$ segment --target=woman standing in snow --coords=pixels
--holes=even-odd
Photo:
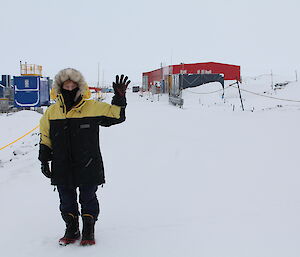
[[[77,199],[77,186],[79,189],[79,202],[81,205],[81,213],[83,224],[81,245],[90,245],[95,244],[94,233],[94,226],[99,214],[99,205],[96,194],[98,186],[105,183],[104,169],[99,144],[99,125],[108,127],[125,121],[125,114],[126,100],[125,95],[127,87],[130,81],[126,75],[116,76],[116,82],[112,83],[115,93],[113,97],[111,105],[103,102],[99,102],[92,100],[87,100],[90,96],[89,90],[84,78],[80,72],[70,67],[59,72],[55,77],[52,93],[52,97],[55,96],[56,102],[47,109],[40,121],[40,133],[41,139],[40,143],[39,158],[41,165],[42,172],[46,177],[51,178],[51,184],[57,186],[60,200],[60,209],[62,217],[66,224],[66,230],[64,236],[58,241],[62,245],[66,245],[74,242],[80,238],[79,221],[79,214]],[[51,170],[47,163],[51,160]]]

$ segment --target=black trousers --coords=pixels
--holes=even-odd
[[[99,213],[99,204],[96,193],[98,186],[90,186],[84,185],[86,186],[79,186],[79,202],[81,206],[81,214],[89,214],[93,216],[97,220]],[[62,185],[58,185],[57,187],[59,195],[60,200],[60,204],[59,208],[62,213],[71,213],[74,215],[79,215],[80,213],[78,208],[77,195],[77,187],[68,186]]]

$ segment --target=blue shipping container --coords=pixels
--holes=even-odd
[[[49,78],[47,78],[36,76],[14,76],[14,91],[15,107],[34,107],[47,106],[50,104],[49,83]]]

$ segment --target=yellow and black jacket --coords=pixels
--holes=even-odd
[[[90,94],[87,87],[86,93],[80,97],[71,110],[67,112],[62,95],[58,94],[56,99],[56,103],[50,106],[46,111],[40,121],[40,134],[41,138],[40,145],[40,154],[39,158],[42,162],[51,160],[51,170],[52,174],[51,181],[51,185],[71,185],[75,186],[84,185],[99,185],[105,183],[104,169],[99,144],[99,125],[107,127],[125,121],[125,113],[126,99],[114,96],[111,105],[106,103],[92,100],[87,100]],[[51,158],[43,159],[43,150],[47,149],[51,151]]]

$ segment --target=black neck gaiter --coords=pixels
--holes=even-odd
[[[64,102],[66,106],[68,112],[71,109],[74,104],[75,100],[74,100],[77,93],[79,89],[77,86],[76,88],[72,90],[68,90],[61,88],[61,92],[64,99]]]

